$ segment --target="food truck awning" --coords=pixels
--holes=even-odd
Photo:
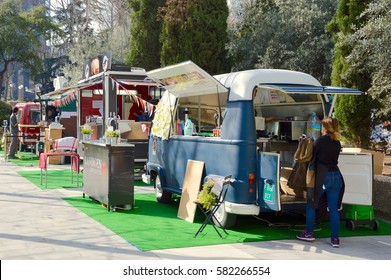
[[[45,99],[44,100],[48,99],[53,100],[57,99],[61,99],[70,94],[74,93],[78,90],[90,88],[93,88],[102,83],[101,82],[100,80],[99,82],[97,82],[86,84],[78,84],[60,89],[57,90],[46,94],[41,96],[41,99]]]
[[[217,93],[227,93],[228,89],[225,87],[213,77],[206,72],[191,61],[188,61],[147,72],[148,77],[155,81],[162,87],[167,90],[176,97],[184,97],[206,95]]]
[[[59,100],[65,98],[70,95],[75,95],[76,91],[85,89],[92,90],[97,89],[96,94],[102,94],[102,90],[103,78],[104,74],[108,75],[109,77],[124,89],[128,86],[136,86],[140,85],[145,86],[158,86],[158,84],[151,80],[146,77],[145,73],[131,72],[125,72],[109,71],[92,77],[88,80],[83,80],[78,83],[77,84],[54,91],[41,96],[41,99],[48,100]],[[116,94],[127,94],[120,88]]]
[[[346,94],[359,95],[363,93],[358,90],[354,89],[341,87],[323,86],[302,85],[284,84],[261,84],[257,87],[265,89],[277,90],[288,93],[309,94]]]

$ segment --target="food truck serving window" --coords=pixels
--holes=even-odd
[[[318,116],[323,116],[323,109],[322,101],[319,94],[294,93],[281,91],[281,90],[266,88],[257,88],[254,97],[254,108],[256,116],[267,118],[273,117],[274,120],[307,120],[309,115],[313,112],[316,112]]]
[[[318,94],[313,94],[293,93],[289,93],[278,90],[274,90],[258,88],[256,93],[254,97],[254,103],[257,104],[267,105],[268,104],[293,103],[304,102],[302,103],[311,102],[319,102],[321,101]]]
[[[287,93],[287,94],[290,98],[294,100],[294,102],[313,102],[320,101],[319,95],[315,94],[305,94],[291,93]]]
[[[185,97],[179,98],[176,113],[177,120],[184,121],[185,119],[185,114],[186,108],[189,113],[189,117],[195,126],[197,133],[208,132],[212,132],[214,128],[218,128],[221,124],[221,115],[224,110],[226,106],[227,98],[227,93],[214,93],[216,94],[201,95],[197,96]]]

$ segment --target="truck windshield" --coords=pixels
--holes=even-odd
[[[32,110],[31,112],[30,119],[30,124],[37,125],[40,120],[40,111],[36,110]]]

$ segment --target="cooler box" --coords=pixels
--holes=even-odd
[[[346,214],[345,218],[351,220],[373,220],[374,218],[374,211],[373,206],[355,205],[346,205]]]
[[[44,150],[44,142],[42,141],[40,141],[36,143],[36,147],[35,152],[36,150],[36,155],[39,156],[41,152],[42,153]]]
[[[378,230],[379,228],[379,223],[375,219],[373,206],[361,205],[345,205],[345,207],[346,213],[345,211],[346,227],[350,230],[354,230],[359,226],[367,225],[371,226],[374,230]]]

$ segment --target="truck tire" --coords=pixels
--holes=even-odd
[[[225,211],[225,207],[224,203],[222,204],[221,204],[219,208],[216,212],[213,218],[213,222],[219,227],[220,227],[220,225],[224,228],[232,228],[236,224],[237,216],[236,214],[232,214]]]
[[[170,203],[172,199],[172,193],[164,191],[161,185],[160,175],[157,175],[154,182],[154,190],[155,196],[158,202],[163,203]]]

